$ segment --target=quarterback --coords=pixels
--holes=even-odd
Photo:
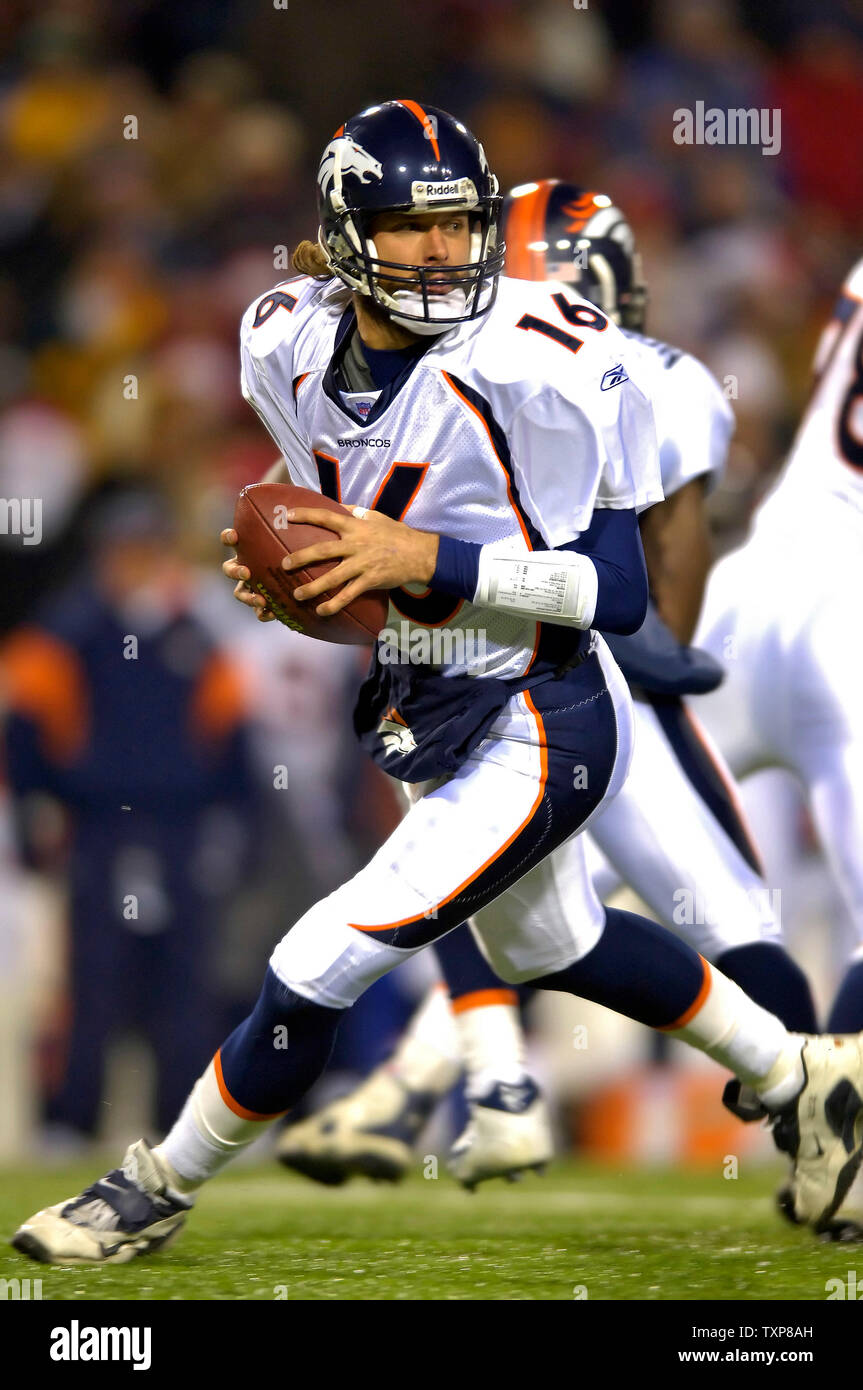
[[[601,899],[625,879],[662,923],[678,933],[795,1032],[815,1032],[815,1011],[806,978],[785,950],[750,836],[739,813],[731,775],[704,738],[686,698],[716,687],[723,676],[721,664],[690,647],[710,559],[704,495],[723,468],[734,417],[717,382],[699,360],[644,333],[647,293],[631,227],[608,196],[554,180],[541,180],[513,190],[504,203],[505,269],[521,279],[563,281],[624,329],[631,357],[651,380],[664,500],[641,516],[651,594],[648,618],[637,634],[607,639],[633,693],[634,754],[624,788],[597,813],[584,837],[588,869]],[[449,1156],[452,1174],[466,1184],[540,1165],[552,1155],[551,1129],[542,1098],[526,1070],[516,991],[506,990],[481,956],[468,930],[442,937],[434,946],[452,1003],[450,1018],[437,989],[422,1007],[399,1050],[349,1096],[332,1102],[316,1115],[286,1128],[276,1149],[282,1163],[330,1183],[359,1172],[397,1179],[411,1159],[411,1141],[439,1097],[457,1079],[456,1059],[464,1061],[470,1122]],[[572,839],[557,855],[581,854],[581,842]],[[704,909],[695,914],[677,908],[697,898]]]
[[[302,1097],[326,1065],[340,1017],[373,981],[471,916],[486,959],[503,979],[585,996],[702,1049],[753,1089],[793,1159],[794,1214],[820,1231],[827,1229],[863,1159],[863,1039],[794,1034],[682,940],[642,917],[601,907],[579,853],[555,854],[621,788],[630,758],[633,716],[626,684],[598,630],[626,635],[642,626],[649,596],[637,514],[662,499],[650,393],[617,325],[566,287],[504,279],[498,187],[481,146],[462,123],[440,110],[402,99],[371,107],[341,126],[323,152],[319,172],[320,249],[299,247],[300,276],[258,297],[242,321],[242,387],[275,438],[293,481],[343,500],[351,516],[298,507],[294,519],[325,526],[334,536],[285,560],[288,567],[336,558],[334,570],[296,592],[325,616],[368,589],[390,590],[390,623],[484,630],[484,644],[452,644],[472,656],[435,668],[375,657],[355,713],[356,732],[374,760],[407,785],[413,802],[404,819],[364,869],[302,916],[275,947],[256,1007],[217,1051],[162,1144],[132,1143],[122,1165],[79,1195],[30,1217],[14,1236],[15,1247],[49,1262],[124,1261],[165,1245],[181,1229],[198,1189]],[[228,561],[228,571],[241,585],[250,576]],[[343,586],[331,600],[320,597],[335,581]]]

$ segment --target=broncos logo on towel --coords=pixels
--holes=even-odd
[[[394,708],[390,707],[378,725],[377,732],[382,739],[386,749],[386,757],[393,753],[406,754],[416,751],[417,746],[413,734],[403,718]]]

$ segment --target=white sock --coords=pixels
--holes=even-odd
[[[513,1085],[523,1081],[526,1075],[524,1035],[521,1026],[518,1007],[510,1003],[482,1003],[482,993],[464,996],[454,1003],[455,1020],[461,1042],[466,1074],[466,1092],[469,1099],[476,1099],[498,1081]]]
[[[445,986],[439,985],[432,988],[413,1016],[407,1030],[386,1066],[407,1088],[413,1091],[443,1095],[454,1085],[461,1071],[460,1041],[453,1018]]]
[[[217,1074],[214,1059],[194,1087],[178,1119],[164,1140],[153,1151],[167,1171],[171,1185],[184,1195],[193,1191],[228,1164],[235,1155],[256,1140],[276,1116],[262,1119],[249,1119],[239,1114],[224,1099]]]
[[[802,1040],[796,1035],[790,1035],[780,1020],[756,1004],[734,983],[705,961],[705,988],[694,1006],[690,1016],[684,1016],[679,1025],[660,1030],[699,1049],[736,1074],[740,1080],[753,1086],[764,1101],[773,1107],[784,1102],[786,1092],[798,1077],[796,1091],[803,1084],[803,1074],[799,1056]],[[770,1096],[769,1103],[762,1090],[765,1086]]]
[[[759,1082],[755,1089],[762,1102],[772,1111],[781,1109],[792,1101],[799,1093],[805,1081],[805,1073],[801,1054],[805,1039],[801,1034],[788,1034],[787,1042],[782,1052],[768,1075]]]

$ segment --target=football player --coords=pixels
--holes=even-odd
[[[779,482],[757,511],[750,539],[718,564],[708,584],[697,640],[727,665],[725,685],[702,703],[704,717],[738,777],[768,765],[791,770],[804,790],[821,847],[857,933],[857,942],[827,1019],[831,1031],[863,1028],[863,662],[858,595],[863,569],[863,264],[860,260],[849,275],[815,353],[813,390]],[[840,1214],[863,1225],[863,1183],[859,1183]]]
[[[633,693],[636,735],[629,775],[620,792],[593,820],[585,836],[589,869],[601,898],[626,880],[665,925],[678,932],[794,1031],[813,1032],[817,1024],[808,982],[784,948],[752,840],[740,815],[730,773],[707,741],[684,697],[716,687],[723,673],[720,664],[690,647],[711,558],[704,496],[724,466],[734,418],[717,382],[695,357],[644,335],[647,292],[630,225],[608,195],[547,179],[514,190],[503,206],[507,272],[523,279],[564,282],[624,329],[631,361],[638,361],[651,385],[664,499],[640,518],[651,590],[647,622],[635,636],[606,636]],[[435,945],[455,1016],[450,1019],[436,990],[394,1056],[352,1093],[284,1132],[277,1149],[282,1162],[319,1179],[367,1172],[396,1179],[411,1162],[411,1142],[435,1101],[454,1080],[453,1052],[464,1059],[470,1117],[450,1156],[451,1170],[465,1184],[542,1165],[551,1154],[551,1132],[544,1104],[526,1067],[517,996],[494,975],[468,932],[459,930]]]
[[[218,1050],[162,1144],[132,1143],[122,1165],[77,1196],[30,1217],[13,1238],[16,1248],[47,1262],[121,1262],[163,1246],[180,1231],[200,1187],[302,1097],[326,1065],[341,1014],[377,978],[470,916],[489,962],[505,980],[576,993],[693,1044],[748,1083],[794,1154],[794,1212],[818,1231],[828,1225],[863,1158],[863,1039],[796,1035],[672,933],[635,914],[602,908],[579,853],[555,854],[623,784],[631,751],[632,717],[627,686],[598,630],[633,633],[643,624],[648,595],[637,513],[662,499],[652,407],[625,339],[608,317],[567,290],[502,278],[498,185],[474,136],[448,113],[407,100],[369,107],[338,130],[324,151],[318,175],[321,243],[297,248],[301,279],[277,286],[252,305],[241,327],[243,388],[269,426],[295,481],[349,502],[351,515],[298,506],[292,519],[325,527],[333,536],[284,559],[288,570],[329,558],[339,562],[323,579],[299,586],[296,597],[327,617],[370,588],[390,589],[402,660],[383,659],[381,642],[355,712],[356,731],[375,760],[409,786],[413,804],[367,866],[304,915],[276,945],[256,1008]],[[409,663],[411,625],[462,632],[451,659],[434,668]],[[230,575],[244,584],[249,572],[228,561]],[[393,723],[404,731],[399,741],[383,739]],[[465,633],[480,630],[486,640],[468,646]]]

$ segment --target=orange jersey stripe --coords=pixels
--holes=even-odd
[[[465,994],[451,1001],[451,1009],[454,1014],[459,1014],[473,1009],[499,1005],[518,1006],[518,996],[515,991],[503,988],[499,989],[490,988]]]
[[[227,1107],[239,1118],[249,1121],[270,1121],[288,1112],[287,1111],[277,1112],[273,1114],[261,1114],[247,1109],[234,1100],[229,1091],[224,1080],[219,1049],[213,1058],[215,1074],[221,1097]]]
[[[533,649],[530,658],[523,674],[527,674],[531,671],[538,654],[542,630],[541,623],[537,621]]]
[[[411,100],[398,99],[398,103],[405,107],[422,125],[432,145],[435,159],[439,163],[441,158],[439,146],[431,119],[419,104]]]
[[[709,964],[703,957],[699,956],[703,969],[703,978],[701,986],[695,999],[689,1008],[676,1020],[669,1024],[658,1027],[657,1031],[669,1032],[676,1031],[685,1027],[700,1010],[708,997],[712,983],[712,976]]]
[[[540,785],[536,798],[527,815],[518,827],[498,849],[472,874],[445,898],[437,904],[437,909],[449,903],[474,882],[501,856],[518,837],[534,817],[543,801],[548,774],[547,738],[543,722],[528,692],[522,692],[529,709],[536,719],[539,730],[539,744],[541,760]],[[371,926],[354,923],[348,923],[351,927],[364,932],[372,933],[390,930],[421,920],[420,916],[412,916],[398,921],[375,926]]]

